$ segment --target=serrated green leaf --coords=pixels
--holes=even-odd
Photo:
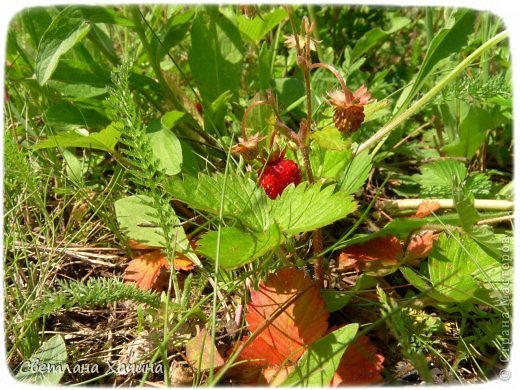
[[[354,339],[358,330],[358,323],[353,323],[340,328],[330,333],[321,339],[311,344],[309,348],[301,357],[294,371],[290,373],[281,386],[327,387],[329,386],[344,353],[347,348]]]
[[[257,43],[270,31],[287,16],[286,10],[280,7],[269,13],[263,13],[261,17],[257,15],[253,18],[249,18],[240,14],[237,18],[238,24],[241,33],[256,43]]]
[[[35,67],[36,79],[40,85],[44,85],[52,75],[57,66],[61,56],[67,52],[87,35],[91,27],[90,23],[84,19],[70,17],[70,9],[66,8],[54,19],[43,35],[40,41],[35,61]]]
[[[217,231],[211,231],[205,234],[198,243],[198,252],[215,261],[217,257],[217,249],[219,243],[219,266],[223,268],[231,269],[239,267],[249,263],[276,247],[280,244],[281,238],[280,231],[276,225],[272,225],[268,231],[260,233],[249,233],[234,227],[226,227],[221,229],[220,239]]]
[[[217,11],[208,8],[207,14],[199,13],[193,23],[191,31],[191,46],[189,51],[188,58],[194,82],[206,100],[212,102],[226,91],[236,92],[241,78],[237,76],[243,72],[242,66],[244,46],[237,27],[228,19]]]
[[[83,131],[73,131],[60,133],[38,143],[33,146],[33,150],[37,150],[46,148],[67,147],[78,147],[87,148],[112,152],[120,138],[121,134],[114,126],[110,125],[109,126],[97,133],[92,133],[88,134]]]
[[[295,187],[292,185],[285,189],[280,198],[273,200],[269,200],[270,214],[273,220],[277,222],[282,232],[288,234],[297,234],[302,232],[309,231],[331,224],[335,221],[345,217],[356,209],[357,205],[351,196],[342,191],[334,193],[334,185],[324,188],[318,183],[310,185],[302,183]]]
[[[219,215],[221,198],[224,192],[223,217],[238,220],[246,226],[257,232],[263,232],[268,225],[269,218],[266,210],[267,197],[262,189],[257,186],[255,182],[247,178],[231,175],[226,178],[223,173],[212,176],[199,174],[198,178],[186,175],[182,178],[171,178],[165,185],[165,189],[175,198],[184,202],[195,209],[208,212],[217,216]]]
[[[147,127],[146,131],[150,146],[154,157],[158,163],[158,168],[168,175],[175,175],[181,171],[183,159],[182,147],[179,140],[174,132],[163,126],[161,121],[155,120]]]
[[[67,353],[65,343],[61,335],[56,335],[51,338],[42,344],[29,360],[23,362],[21,367],[16,376],[19,381],[26,383],[41,385],[58,385],[66,369],[67,357]],[[45,370],[37,369],[44,366]]]
[[[500,263],[483,251],[476,242],[466,235],[453,234],[452,236],[441,235],[435,246],[429,255],[428,268],[431,282],[436,291],[456,302],[460,302],[471,300],[479,287],[477,279],[487,281],[490,287],[497,290],[495,284],[501,282],[496,280],[496,271],[500,269]]]

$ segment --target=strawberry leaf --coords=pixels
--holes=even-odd
[[[207,212],[219,216],[221,200],[223,195],[223,217],[237,220],[246,226],[256,231],[264,231],[268,224],[268,217],[266,209],[267,198],[263,190],[257,186],[255,182],[247,178],[231,175],[226,178],[224,174],[219,174],[212,176],[199,174],[198,178],[186,175],[181,179],[175,176],[165,183],[166,190],[175,198],[198,210]]]
[[[278,224],[282,232],[288,234],[296,234],[316,229],[330,224],[337,220],[345,217],[356,209],[357,205],[352,196],[340,191],[334,194],[334,186],[329,186],[323,189],[319,183],[309,185],[303,183],[295,187],[290,186],[285,189],[280,198],[267,201],[270,208],[270,215]]]
[[[261,282],[258,290],[251,292],[251,298],[245,318],[251,333],[259,332],[249,345],[240,353],[239,360],[254,360],[249,363],[261,367],[271,365],[281,366],[285,364],[295,363],[305,351],[307,345],[320,339],[326,333],[328,313],[323,300],[319,294],[319,290],[302,271],[294,268],[283,268],[272,274],[265,282]]]
[[[205,234],[198,242],[198,252],[215,261],[217,258],[217,250],[220,250],[219,262],[219,266],[225,268],[234,268],[239,267],[248,263],[263,255],[272,249],[279,245],[281,238],[279,230],[276,225],[272,225],[268,231],[261,233],[249,233],[234,227],[226,227],[221,229],[219,242],[219,235],[217,231],[211,231]]]
[[[370,342],[368,336],[361,336],[349,345],[341,360],[332,382],[332,386],[345,385],[366,385],[378,383],[383,379],[379,372],[383,369],[384,356],[377,354],[376,348]]]
[[[281,385],[284,386],[312,386],[321,387],[329,385],[335,373],[339,366],[345,351],[356,335],[358,328],[358,324],[349,324],[330,333],[321,339],[313,343],[299,361],[296,367]]]
[[[160,250],[156,250],[137,257],[130,262],[127,267],[124,274],[124,278],[126,281],[133,282],[139,287],[144,290],[148,290],[152,289],[160,291],[161,287],[158,282],[161,271],[168,268],[170,263],[166,257],[162,254]]]

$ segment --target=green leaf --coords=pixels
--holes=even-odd
[[[302,80],[298,78],[294,77],[288,78],[278,78],[274,80],[274,90],[276,94],[277,99],[281,107],[288,111],[289,111],[303,104],[305,96],[305,86]]]
[[[95,23],[116,24],[121,26],[130,27],[134,26],[133,22],[124,16],[123,13],[106,6],[95,6],[81,5],[79,6],[71,6],[66,9],[68,17],[71,18],[85,19],[91,23]]]
[[[468,35],[473,32],[473,28],[476,16],[476,12],[469,9],[460,9],[455,14],[450,21],[450,25],[440,30],[431,41],[420,69],[412,85],[403,91],[395,107],[394,114],[397,115],[402,112],[420,89],[426,80],[432,73],[440,62],[447,58],[452,54],[460,52],[466,44]]]
[[[312,343],[310,347],[299,360],[295,369],[280,386],[328,387],[340,363],[342,356],[349,345],[354,339],[358,330],[358,323],[353,323],[338,329],[319,340]]]
[[[474,206],[474,198],[471,194],[467,195],[465,193],[460,186],[455,184],[453,188],[453,196],[455,208],[460,218],[461,226],[467,233],[471,233],[473,226],[480,218],[478,213]]]
[[[108,92],[107,86],[110,82],[109,72],[104,72],[92,71],[91,66],[81,61],[70,60],[62,59],[59,63],[53,74],[51,79],[46,83],[51,87],[63,94],[70,97],[85,98],[102,95]]]
[[[357,192],[360,187],[364,185],[367,179],[372,168],[372,162],[371,157],[367,150],[355,156],[347,166],[344,177],[340,182],[340,189],[345,192],[349,194]]]
[[[183,159],[182,148],[179,140],[174,132],[163,126],[161,121],[157,120],[153,120],[146,130],[151,149],[154,157],[158,163],[159,169],[163,171],[168,175],[175,175],[181,171]]]
[[[182,178],[171,178],[165,185],[165,189],[175,198],[184,202],[194,209],[205,211],[217,216],[219,216],[221,199],[223,193],[223,217],[238,220],[246,226],[257,232],[263,232],[268,225],[269,217],[267,213],[267,197],[262,189],[257,186],[255,182],[250,179],[236,175],[229,175],[226,180],[224,174],[211,175],[199,174],[198,178],[186,175]]]
[[[36,79],[40,85],[44,85],[52,75],[57,66],[61,56],[67,52],[87,35],[90,30],[91,26],[87,20],[76,18],[71,18],[69,9],[65,8],[53,21],[43,35],[41,39],[35,61],[35,67]]]
[[[244,46],[237,28],[230,20],[216,11],[208,9],[209,23],[205,14],[198,14],[194,21],[191,31],[191,46],[188,56],[189,63],[194,81],[206,101],[213,101],[226,91],[236,92],[240,82],[240,75],[243,70],[242,66]]]
[[[302,183],[295,187],[292,185],[285,189],[280,198],[273,200],[269,200],[270,210],[270,214],[273,220],[277,222],[282,232],[288,234],[297,234],[302,232],[309,231],[331,224],[335,221],[345,217],[356,209],[357,205],[351,196],[342,191],[334,193],[334,186],[329,186],[322,189],[321,184],[317,183],[309,185]]]
[[[390,35],[406,26],[411,22],[409,18],[403,17],[394,17],[391,21],[392,25],[389,30],[384,30],[378,27],[374,28],[363,35],[356,43],[352,52],[350,61],[351,63],[355,62],[358,58],[377,44],[382,41],[388,38]]]
[[[204,113],[204,128],[208,133],[221,134],[226,133],[226,128],[224,120],[225,115],[228,111],[228,104],[232,96],[232,91],[225,91],[219,96],[210,104],[205,106]]]
[[[312,132],[310,137],[321,147],[327,149],[338,151],[343,151],[349,149],[351,144],[350,140],[347,134],[341,132],[334,126],[327,126],[318,131]]]
[[[123,198],[118,200],[114,203],[117,220],[122,233],[129,238],[150,246],[165,247],[164,237],[164,233],[160,225],[156,210],[152,207],[153,201],[150,197],[143,195],[136,195]],[[176,226],[175,231],[176,238],[177,252],[187,251],[186,255],[193,260],[192,252],[190,248],[189,243],[181,226]],[[165,212],[172,214],[172,218],[176,225],[180,223],[172,208],[168,207]],[[196,263],[200,264],[197,258]]]
[[[415,175],[412,177],[421,187],[421,194],[428,196],[438,196],[451,197],[453,180],[455,179],[460,183],[462,183],[466,175],[466,166],[461,162],[453,160],[441,160],[426,164],[421,167],[421,175]]]
[[[240,14],[237,18],[238,26],[241,33],[248,38],[257,43],[270,31],[284,19],[287,17],[287,13],[285,9],[280,7],[269,13],[265,13],[260,16],[258,15],[253,18],[249,18]]]
[[[280,231],[276,225],[272,225],[268,231],[260,233],[249,233],[234,227],[226,227],[221,229],[219,245],[219,236],[217,231],[211,231],[205,234],[199,242],[197,251],[215,261],[217,257],[217,249],[219,252],[219,267],[230,269],[239,267],[249,263],[273,249],[279,245],[281,240]]]
[[[486,134],[486,130],[493,128],[496,124],[494,119],[496,115],[487,110],[472,106],[468,114],[460,124],[458,138],[451,143],[444,146],[443,150],[450,156],[472,158],[477,150],[481,147],[485,139]]]
[[[47,123],[53,127],[65,130],[70,130],[79,128],[94,129],[101,128],[107,126],[110,122],[108,118],[100,114],[97,110],[67,103],[59,103],[49,107],[44,113],[44,117]]]
[[[110,125],[98,133],[89,133],[85,129],[60,133],[38,143],[33,146],[34,150],[49,148],[79,147],[100,150],[109,152],[113,152],[121,134],[114,126]]]
[[[467,236],[455,234],[452,236],[441,235],[437,243],[429,255],[428,267],[431,281],[436,291],[456,302],[462,302],[471,299],[479,286],[473,275],[480,274],[486,276],[490,279],[488,273],[489,271],[500,267],[498,262],[489,256],[479,247],[477,243]]]
[[[51,338],[42,344],[40,348],[33,354],[29,360],[22,363],[21,367],[16,376],[19,381],[26,383],[41,385],[58,385],[66,369],[67,357],[67,353],[65,343],[61,335],[56,335]],[[38,367],[44,367],[44,370],[39,370]]]
[[[268,89],[270,84],[271,76],[271,57],[268,43],[264,42],[261,47],[259,54],[258,64],[259,68],[258,75],[258,81],[260,90],[264,91]]]

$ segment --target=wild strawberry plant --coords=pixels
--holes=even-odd
[[[311,386],[475,382],[493,378],[509,359],[512,258],[512,120],[508,34],[501,20],[492,14],[465,9],[286,6],[197,6],[163,5],[107,7],[74,5],[27,9],[14,16],[7,33],[4,109],[5,268],[7,364],[18,379],[30,383],[209,385],[217,384]],[[35,360],[59,365],[58,370],[47,376],[21,369]]]

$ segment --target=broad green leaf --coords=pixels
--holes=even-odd
[[[267,227],[269,218],[266,210],[267,197],[262,189],[257,186],[255,182],[250,179],[231,174],[226,178],[223,173],[212,176],[200,174],[197,178],[186,175],[182,178],[171,178],[165,185],[165,189],[175,198],[184,202],[194,209],[208,212],[216,216],[220,213],[221,198],[223,193],[223,217],[237,220],[254,231],[261,232]]]
[[[67,14],[69,18],[85,19],[91,23],[98,24],[96,23],[115,24],[127,27],[132,27],[134,26],[133,22],[124,16],[123,13],[106,6],[97,6],[83,5],[75,6],[75,5],[67,8]]]
[[[110,124],[109,126],[97,133],[89,133],[85,130],[78,130],[60,133],[38,143],[33,146],[33,150],[37,150],[47,148],[54,148],[58,147],[62,148],[67,147],[76,147],[87,148],[112,152],[121,135],[120,131]]]
[[[35,67],[36,79],[40,85],[44,85],[52,75],[57,66],[61,56],[67,52],[87,35],[90,30],[91,26],[87,20],[78,18],[71,18],[69,9],[66,8],[54,19],[48,29],[46,30],[41,39],[35,61]]]
[[[328,387],[340,363],[342,356],[349,345],[354,339],[358,330],[358,323],[353,323],[340,328],[330,333],[321,339],[311,344],[309,348],[300,359],[294,371],[290,373],[281,386],[327,387]]]
[[[390,35],[406,26],[410,23],[410,19],[403,17],[394,17],[391,21],[392,24],[389,30],[384,30],[379,27],[374,28],[366,33],[358,40],[357,40],[351,55],[350,61],[353,62],[357,60],[358,58],[377,44],[382,41],[389,38]]]
[[[152,205],[154,201],[150,197],[143,195],[135,195],[117,200],[114,204],[115,208],[116,216],[121,232],[128,238],[150,246],[165,247],[165,239],[163,230],[162,230],[157,212]],[[175,251],[184,254],[200,267],[201,265],[200,261],[191,248],[179,220],[171,207],[167,207],[164,211],[168,214],[174,226]]]
[[[280,232],[275,224],[268,231],[260,233],[249,233],[234,227],[226,227],[221,229],[220,239],[217,231],[211,231],[205,234],[199,242],[197,251],[215,261],[217,257],[217,249],[219,254],[219,267],[230,269],[239,267],[251,262],[279,245],[281,238]]]
[[[437,301],[441,303],[448,303],[452,301],[442,294],[436,291],[429,282],[426,277],[418,274],[412,269],[408,267],[400,267],[400,271],[408,282],[410,283],[420,291],[426,294]]]
[[[293,184],[285,189],[280,198],[273,200],[269,200],[270,210],[270,214],[273,220],[277,222],[282,232],[288,234],[296,234],[328,225],[340,219],[345,217],[356,209],[357,205],[352,196],[341,191],[334,193],[334,186],[329,186],[323,189],[319,183],[309,185],[302,183],[294,188]]]
[[[476,15],[475,11],[468,9],[460,9],[455,14],[450,21],[449,25],[439,31],[431,41],[420,69],[411,86],[405,89],[399,98],[394,111],[396,115],[404,110],[420,89],[426,80],[432,73],[440,62],[455,53],[459,53],[466,44],[468,36],[473,30]]]
[[[287,11],[281,7],[280,7],[269,13],[263,13],[262,16],[258,15],[253,18],[249,18],[240,14],[237,18],[239,31],[254,42],[257,43],[270,31],[284,19],[287,17]]]
[[[102,95],[108,92],[107,86],[110,82],[109,72],[94,72],[89,64],[79,61],[62,59],[59,63],[52,76],[47,84],[61,93],[67,96],[81,98],[86,98]]]
[[[242,66],[244,46],[237,27],[228,19],[217,11],[207,8],[208,12],[198,14],[193,23],[191,31],[191,47],[188,54],[189,63],[194,81],[205,99],[212,102],[225,92],[230,90],[234,93],[238,88],[240,81],[239,75],[243,72]]]
[[[175,133],[162,125],[161,121],[155,119],[148,127],[146,131],[152,152],[154,157],[158,163],[158,167],[168,175],[175,175],[181,171],[183,154],[180,142]]]
[[[494,119],[496,116],[491,111],[472,106],[468,114],[459,126],[458,138],[451,143],[444,146],[443,150],[450,156],[463,157],[470,159],[474,156],[475,152],[482,146],[486,136],[486,130],[493,128],[496,124]]]
[[[428,196],[451,197],[452,191],[452,185],[454,178],[460,183],[462,183],[466,175],[466,170],[465,165],[461,162],[453,160],[442,160],[424,164],[421,168],[421,175],[415,175],[411,177],[421,185],[421,193]]]
[[[301,79],[294,77],[288,78],[278,78],[274,80],[274,90],[276,94],[277,100],[282,108],[288,111],[295,108],[304,103],[305,95],[305,87],[304,83]]]
[[[41,345],[28,361],[23,362],[20,369],[16,375],[16,379],[22,382],[27,383],[41,385],[52,385],[56,386],[60,381],[66,369],[67,357],[66,345],[61,335],[55,335]],[[45,369],[39,371],[38,367],[44,367]]]
[[[196,13],[194,9],[186,9],[174,15],[162,41],[162,45],[158,45],[157,49],[162,50],[168,50],[179,44],[183,40],[191,25],[193,19]]]
[[[93,129],[102,128],[109,125],[110,120],[95,109],[83,107],[76,104],[75,105],[68,103],[59,103],[49,107],[45,112],[44,116],[46,123],[55,128],[62,130],[71,130],[80,128]]]

